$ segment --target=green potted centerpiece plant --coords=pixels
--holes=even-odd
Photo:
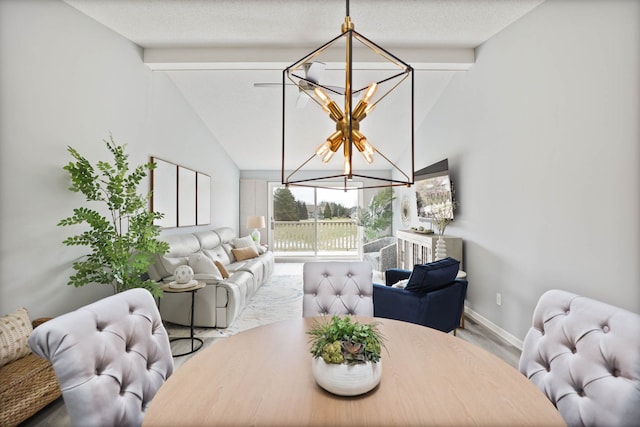
[[[68,147],[69,154],[76,160],[67,164],[63,169],[69,172],[71,180],[70,191],[83,193],[87,202],[73,211],[73,215],[59,221],[58,226],[86,225],[80,234],[69,237],[62,242],[68,246],[88,246],[92,252],[73,263],[73,267],[76,273],[70,278],[69,284],[78,287],[91,283],[112,285],[115,293],[138,287],[147,288],[154,296],[163,295],[159,285],[144,277],[155,254],[164,254],[169,250],[168,243],[157,240],[160,230],[153,220],[162,218],[163,214],[150,211],[149,206],[149,194],[138,194],[137,188],[147,171],[156,167],[152,162],[137,167],[130,172],[124,145],[117,145],[111,136],[109,141],[104,141],[114,160],[113,164],[101,160],[94,166],[74,148]]]
[[[384,339],[378,328],[378,323],[360,323],[347,316],[343,317],[334,316],[330,319],[316,320],[307,332],[310,337],[312,360],[312,372],[318,385],[328,391],[337,395],[348,396],[360,395],[369,391],[379,384],[382,372],[381,355],[381,350],[384,345]]]

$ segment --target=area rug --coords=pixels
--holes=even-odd
[[[255,327],[283,320],[302,317],[302,277],[298,275],[273,275],[269,282],[261,286],[256,292],[239,316],[228,328],[204,328],[198,327],[194,328],[195,336],[201,338],[224,338]],[[168,323],[166,327],[170,337],[184,337],[189,336],[189,327]]]

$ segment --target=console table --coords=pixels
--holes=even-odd
[[[435,261],[436,245],[439,236],[436,234],[424,234],[407,230],[400,230],[396,232],[397,242],[397,264],[398,268],[407,269],[411,270],[414,265],[426,263]],[[462,239],[458,237],[445,236],[444,237],[447,255],[448,256],[460,261],[460,269],[464,270],[462,247]]]

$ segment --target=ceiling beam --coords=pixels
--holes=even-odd
[[[194,70],[282,70],[309,54],[314,48],[288,48],[220,47],[218,48],[146,48],[143,53],[144,63],[153,70],[161,71]],[[416,70],[464,71],[470,68],[475,61],[475,51],[471,48],[396,48],[388,50],[396,56],[412,66]],[[327,58],[327,69],[344,69],[344,57]],[[365,63],[360,63],[355,66],[361,69],[378,69],[385,68],[385,63],[371,60]],[[354,57],[358,55],[356,50]]]

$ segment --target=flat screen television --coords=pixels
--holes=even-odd
[[[452,183],[450,178],[448,164],[448,158],[438,162],[419,170],[414,173],[414,185],[416,193],[417,215],[419,220],[425,222],[439,217],[453,220],[454,215],[453,202],[454,191]]]

